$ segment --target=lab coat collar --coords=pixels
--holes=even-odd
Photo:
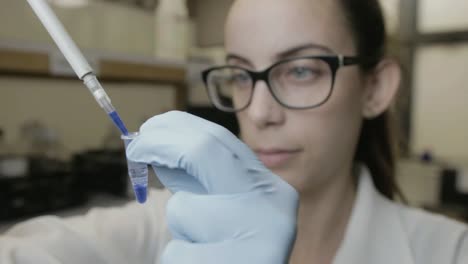
[[[344,238],[334,260],[333,264],[392,264],[396,263],[403,264],[414,264],[408,239],[398,214],[398,204],[393,203],[378,192],[373,183],[369,171],[366,167],[361,165],[358,189],[356,199]]]

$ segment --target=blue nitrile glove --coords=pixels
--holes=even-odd
[[[266,168],[249,148],[223,127],[186,113],[174,111],[151,118],[141,127],[139,136],[127,147],[127,155],[130,160],[152,164],[161,182],[174,193],[167,206],[168,224],[174,239],[166,248],[162,258],[163,264],[234,264],[247,263],[264,264],[287,263],[295,238],[298,197],[296,190]]]

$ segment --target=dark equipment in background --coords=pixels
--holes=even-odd
[[[62,209],[83,204],[86,200],[83,182],[78,178],[74,177],[68,164],[64,162],[52,159],[41,157],[22,157],[23,161],[26,165],[27,169],[25,175],[18,175],[11,177],[0,175],[0,220],[10,220],[22,217],[28,217],[54,210]],[[5,163],[14,162],[13,157],[0,157],[1,161]],[[19,157],[15,157],[14,159],[19,159]]]
[[[460,174],[460,170],[453,168],[444,168],[441,172],[441,194],[440,192],[441,203],[445,204],[449,204],[463,206],[468,210],[468,193],[461,192],[457,187],[458,177],[463,177]]]
[[[80,179],[80,180],[86,188],[85,192],[89,195],[100,193],[105,193],[121,197],[126,197],[128,184],[127,166],[126,162],[125,153],[123,150],[91,150],[74,155],[71,166],[74,177]]]
[[[427,205],[422,207],[428,210],[436,213],[443,214],[452,218],[468,223],[468,192],[464,192],[463,190],[460,190],[458,182],[462,176],[463,171],[453,166],[450,166],[444,163],[439,166],[441,166],[439,173],[439,180],[440,184],[439,191],[439,205]]]
[[[24,174],[11,177],[0,175],[0,221],[17,219],[23,217],[30,217],[50,213],[56,210],[67,209],[85,204],[90,196],[95,194],[104,193],[120,197],[127,197],[128,178],[127,173],[126,161],[123,150],[93,150],[75,154],[70,162],[66,162],[44,157],[14,157],[23,159],[27,165],[27,169]],[[0,157],[0,162],[8,161],[11,157]]]

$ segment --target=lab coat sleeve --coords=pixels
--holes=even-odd
[[[169,196],[166,192],[158,191],[152,191],[148,201],[143,206],[134,202],[118,208],[98,208],[90,210],[86,215],[63,219],[51,216],[41,217],[16,225],[0,237],[0,263],[4,264],[49,263],[57,264],[62,263],[113,263],[145,263],[152,264],[157,263],[157,258],[168,239],[166,230],[164,212],[165,204]]]

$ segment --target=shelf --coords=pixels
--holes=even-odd
[[[45,75],[49,75],[49,58],[48,54],[33,52],[24,51],[6,50],[0,50],[0,73],[17,74],[24,74]]]
[[[131,60],[127,60],[117,57],[113,58],[110,56],[97,56],[96,65],[92,65],[98,69],[98,78],[103,81],[124,82],[149,82],[164,85],[169,85],[176,90],[176,98],[174,103],[177,109],[185,109],[187,104],[186,68],[182,65],[145,61]],[[48,78],[75,79],[78,78],[73,74],[66,74],[54,73],[51,69],[53,68],[51,64],[55,62],[51,52],[8,49],[0,48],[0,75],[12,75],[25,77],[32,76]],[[64,67],[69,67],[66,63]]]

